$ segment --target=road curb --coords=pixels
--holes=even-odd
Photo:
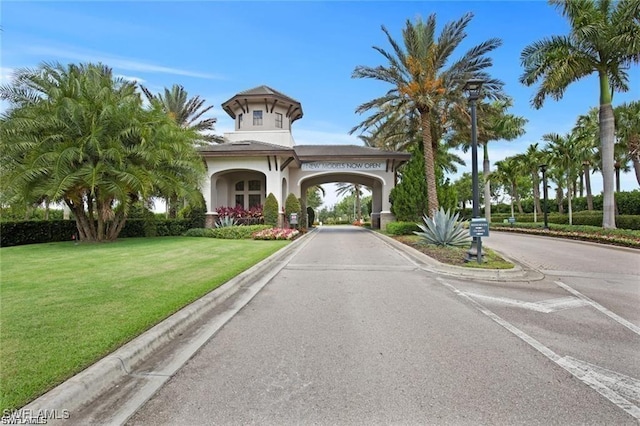
[[[285,266],[284,260],[300,247],[313,232],[309,232],[260,262],[185,307],[87,368],[21,408],[22,412],[28,413],[69,412],[72,416],[100,396],[114,388],[131,373],[134,369],[172,341],[175,337],[183,333],[233,295],[244,286],[259,279],[266,271],[270,271],[274,268],[280,269]]]
[[[375,235],[386,243],[410,258],[423,270],[451,276],[463,277],[465,278],[492,281],[536,281],[544,278],[544,274],[538,271],[534,270],[507,256],[497,251],[501,256],[515,265],[513,269],[483,269],[467,268],[451,265],[444,264],[409,246],[398,241],[388,236],[375,231],[370,231]]]

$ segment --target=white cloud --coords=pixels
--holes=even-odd
[[[42,46],[29,46],[24,50],[29,54],[49,56],[87,62],[103,62],[111,67],[131,71],[155,73],[159,73],[217,80],[224,79],[222,76],[213,74],[175,68],[163,66],[116,56],[100,52],[84,51],[80,51],[70,47],[62,47],[62,48]]]
[[[0,84],[2,84],[9,83],[15,70],[13,68],[1,67],[0,68]]]
[[[145,82],[145,80],[139,77],[135,76],[130,76],[121,74],[117,74],[113,77],[120,78],[125,79],[125,80],[133,82],[141,83]]]

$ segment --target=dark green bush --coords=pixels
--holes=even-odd
[[[298,224],[300,224],[301,214],[300,215],[301,208],[300,203],[297,197],[292,193],[290,193],[285,201],[285,220],[289,221],[292,213],[297,213],[298,217]]]
[[[32,221],[4,222],[0,223],[0,247],[5,247],[29,244],[65,241],[72,241],[74,234],[77,238],[77,231],[76,222],[72,220],[57,220],[53,221]],[[128,219],[118,238],[164,236],[180,236],[189,228],[190,220],[165,219],[161,220]]]
[[[392,235],[413,235],[413,231],[419,232],[420,230],[417,223],[411,222],[401,222],[395,221],[397,222],[391,222],[387,224],[386,229],[387,232]]]
[[[602,227],[602,211],[597,211],[583,211],[574,213],[572,219],[574,225],[584,225],[598,227]],[[616,224],[617,228],[623,229],[640,230],[640,215],[618,215],[616,218]],[[569,219],[568,214],[552,213],[548,215],[548,223],[557,224],[569,224]],[[534,223],[533,214],[515,214],[516,223]],[[499,214],[492,214],[492,223],[496,224],[504,222],[511,215]],[[537,223],[543,224],[543,215],[537,215]]]
[[[315,212],[312,207],[307,207],[307,212],[308,222],[310,227],[313,226],[313,225],[315,221]]]
[[[278,225],[279,207],[277,199],[273,193],[269,193],[266,199],[263,207],[263,211],[264,221],[265,225],[269,225],[274,227]]]
[[[616,226],[621,229],[640,230],[640,215],[617,215],[616,218]]]
[[[67,220],[55,220],[53,221],[26,221],[4,222],[0,223],[0,247],[5,247],[21,245],[53,242],[66,241],[72,241],[77,232],[76,222]]]
[[[189,237],[208,237],[212,238],[214,237],[213,232],[214,228],[192,228],[188,230],[182,235]]]
[[[271,226],[267,225],[251,225],[247,226],[234,226],[219,228],[213,228],[210,233],[212,238],[229,239],[247,239],[251,238],[252,234],[258,231],[271,228]]]

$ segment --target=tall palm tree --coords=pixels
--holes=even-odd
[[[618,142],[626,151],[629,159],[633,165],[638,184],[640,185],[640,101],[633,101],[631,102],[622,104],[615,108],[615,112],[617,127],[617,136]]]
[[[508,157],[495,163],[496,169],[495,171],[491,173],[491,178],[503,186],[507,191],[510,197],[511,211],[511,215],[514,216],[514,200],[516,201],[519,213],[523,213],[518,187],[518,179],[522,171],[522,164],[514,157]]]
[[[361,184],[356,184],[341,182],[336,184],[336,194],[340,196],[347,195],[347,194],[352,195],[355,197],[356,220],[359,222],[362,222],[362,217],[361,196],[363,195],[362,188]]]
[[[569,224],[572,224],[572,189],[578,173],[577,170],[578,168],[574,158],[577,148],[577,141],[573,132],[563,136],[555,133],[544,134],[542,139],[548,142],[545,148],[550,162],[562,171],[562,175],[565,182],[567,193],[568,204]]]
[[[205,100],[197,96],[189,98],[186,90],[181,85],[175,84],[169,89],[165,87],[164,92],[153,95],[145,86],[139,86],[149,102],[154,105],[158,105],[179,126],[195,132],[199,135],[197,144],[212,143],[221,143],[223,138],[213,133],[217,119],[211,118],[202,119],[202,116],[213,108],[213,106],[204,107]],[[177,218],[178,209],[183,203],[175,193],[165,199],[168,209],[168,218]]]
[[[532,180],[532,184],[534,203],[534,210],[537,216],[538,215],[542,214],[540,199],[540,182],[539,175],[540,165],[545,163],[545,157],[544,152],[538,149],[538,143],[529,145],[524,153],[515,156],[522,165],[523,169],[530,174]]]
[[[509,141],[516,139],[524,134],[524,127],[528,120],[524,118],[507,112],[513,105],[511,98],[507,98],[489,103],[480,103],[478,107],[477,132],[477,141],[483,148],[483,169],[484,185],[485,217],[490,223],[491,219],[491,202],[490,165],[488,145],[492,141],[504,140]],[[461,146],[465,153],[471,148],[470,117],[465,114],[456,117],[465,117],[463,121],[458,120],[454,128],[455,130],[449,143],[455,146]]]
[[[521,61],[525,70],[519,81],[528,86],[541,82],[532,101],[533,107],[540,108],[548,95],[557,100],[562,97],[566,88],[572,83],[594,73],[598,75],[600,92],[599,125],[603,183],[603,228],[615,228],[614,173],[614,151],[615,135],[612,102],[613,95],[615,91],[625,92],[629,90],[629,76],[627,71],[631,65],[640,63],[640,20],[638,20],[639,0],[623,0],[619,1],[603,0],[549,0],[569,20],[570,32],[565,36],[555,36],[543,39],[524,48],[521,54]]]
[[[75,65],[43,64],[37,69],[19,71],[10,85],[0,87],[0,99],[10,101],[10,110],[0,118],[0,159],[1,180],[11,191],[15,201],[28,202],[63,202],[74,214],[80,239],[92,241],[114,240],[123,228],[130,208],[138,199],[146,199],[156,193],[164,194],[173,193],[196,200],[199,195],[196,186],[205,171],[201,159],[193,147],[196,133],[179,127],[159,108],[144,109],[134,83],[113,77],[111,69],[102,65],[88,64]]]
[[[591,184],[590,171],[593,164],[597,168],[598,157],[596,153],[599,137],[598,108],[591,108],[587,115],[580,115],[572,131],[577,139],[577,148],[576,157],[582,164],[582,171],[581,178],[584,179],[584,186],[586,187],[587,209],[593,211],[593,198]]]
[[[171,89],[165,88],[164,93],[160,93],[153,95],[145,86],[139,86],[149,102],[159,102],[163,110],[181,127],[186,128],[199,133],[201,141],[218,143],[222,142],[222,138],[212,133],[215,130],[216,118],[208,118],[202,119],[203,115],[212,109],[212,105],[204,107],[205,100],[197,96],[189,98],[186,90],[180,85],[174,84]]]
[[[385,95],[360,105],[355,111],[359,113],[374,111],[373,116],[366,119],[357,127],[366,130],[373,123],[378,123],[394,111],[399,111],[405,114],[415,113],[419,116],[425,162],[425,177],[427,184],[428,208],[430,213],[438,210],[439,205],[436,187],[437,181],[435,169],[437,150],[440,142],[438,135],[440,123],[447,123],[445,115],[450,108],[463,108],[466,104],[462,91],[464,84],[468,79],[477,78],[484,80],[485,93],[494,97],[500,92],[503,83],[490,77],[484,70],[492,65],[492,60],[484,55],[501,45],[500,39],[491,39],[472,48],[457,60],[452,60],[451,55],[466,37],[466,28],[473,16],[470,12],[458,20],[445,25],[440,35],[436,37],[436,18],[433,13],[424,21],[417,17],[415,24],[408,19],[402,33],[402,45],[395,41],[384,26],[381,28],[393,50],[389,52],[379,47],[374,47],[389,63],[385,66],[357,66],[352,74],[353,78],[370,78],[388,83],[393,86]],[[439,120],[433,120],[435,110],[440,115]]]

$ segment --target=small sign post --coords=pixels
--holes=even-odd
[[[477,239],[477,262],[482,263],[482,237],[489,237],[489,225],[488,221],[484,218],[472,218],[470,224],[469,230],[470,236]]]
[[[297,225],[298,223],[298,217],[297,213],[291,213],[290,216],[290,224],[293,225]]]

